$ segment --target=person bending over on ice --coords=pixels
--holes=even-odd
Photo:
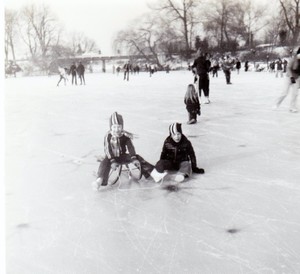
[[[200,109],[200,104],[198,96],[196,92],[195,86],[193,84],[189,84],[184,98],[184,102],[189,115],[189,119],[187,123],[188,124],[193,124],[197,122],[197,115],[199,115],[201,114]]]
[[[181,123],[174,123],[169,126],[169,135],[164,142],[160,158],[155,167],[157,171],[162,173],[166,170],[172,170],[179,171],[175,177],[175,181],[179,182],[183,182],[186,178],[190,177],[192,173],[204,174],[204,169],[197,167],[196,157],[194,151],[192,144],[182,132]]]
[[[151,175],[155,181],[158,181],[166,175],[159,173],[155,170],[153,165],[144,160],[140,155],[136,154],[134,146],[131,140],[132,134],[127,132],[123,128],[124,123],[123,121],[123,117],[116,112],[114,112],[110,118],[110,130],[106,135],[104,140],[104,144],[105,158],[101,162],[97,173],[98,177],[96,181],[92,183],[95,189],[99,190],[101,186],[105,186],[108,184],[108,180],[110,169],[116,170],[118,166],[124,163],[132,163],[137,166],[141,166],[141,172],[144,177],[147,178]]]
[[[57,84],[58,87],[60,83],[63,79],[64,81],[64,85],[66,85],[66,81],[68,80],[67,77],[67,73],[68,69],[66,68],[58,67],[59,74],[60,78]]]

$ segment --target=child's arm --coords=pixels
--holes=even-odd
[[[110,140],[112,135],[109,133],[105,136],[104,141],[104,151],[106,155],[110,161],[111,163],[115,162],[115,157],[113,153],[112,148],[110,144]]]
[[[203,174],[204,173],[204,169],[200,168],[197,167],[197,163],[195,153],[192,145],[190,141],[189,142],[189,155],[191,162],[192,167],[192,171],[195,173]]]
[[[129,154],[130,155],[132,160],[136,159],[136,152],[133,144],[130,138],[127,137],[126,140],[127,138],[126,142],[126,146],[128,150]]]
[[[167,148],[168,144],[168,140],[167,138],[164,142],[162,150],[160,157],[161,161],[163,159],[168,159],[167,154],[168,156],[168,150]]]
[[[137,135],[127,131],[123,130],[123,134],[127,137],[131,138],[130,139],[136,138],[139,136]]]

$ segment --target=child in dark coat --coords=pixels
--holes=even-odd
[[[182,132],[181,124],[177,123],[174,123],[169,126],[169,130],[170,134],[164,142],[160,158],[155,167],[157,171],[161,173],[167,170],[174,170],[178,171],[174,181],[180,182],[184,181],[186,177],[187,179],[193,173],[204,174],[204,169],[197,167],[197,163],[195,153],[192,144]]]
[[[200,104],[199,99],[194,86],[193,84],[189,84],[184,98],[184,102],[189,115],[189,119],[187,123],[188,124],[193,124],[197,122],[197,115],[199,115],[201,114],[200,109]]]

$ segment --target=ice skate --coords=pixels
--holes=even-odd
[[[205,101],[204,104],[210,104],[210,101],[208,97],[205,97]]]

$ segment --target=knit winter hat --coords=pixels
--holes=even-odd
[[[122,125],[122,126],[124,125],[123,118],[123,117],[116,112],[114,112],[111,116],[109,122],[111,128],[112,125],[119,124],[117,125]]]
[[[180,123],[174,123],[170,125],[169,128],[170,135],[175,135],[173,134],[181,133],[182,135],[182,131],[181,124]]]

